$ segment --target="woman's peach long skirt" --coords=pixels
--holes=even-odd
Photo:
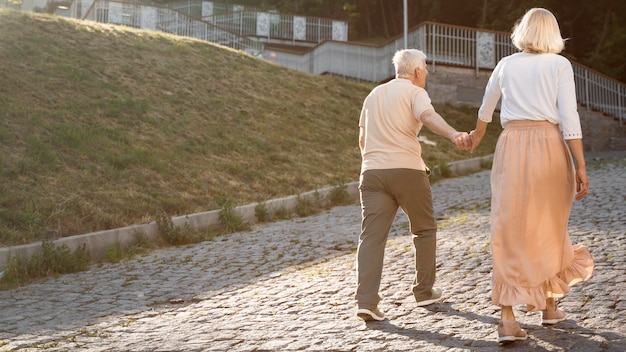
[[[493,264],[492,285],[492,302],[503,307],[526,303],[528,311],[544,310],[547,298],[564,296],[573,284],[587,280],[592,276],[594,263],[589,251],[581,245],[572,245],[567,231],[568,221],[574,200],[576,184],[574,166],[570,152],[557,125],[544,121],[508,121],[498,140],[494,156],[491,177],[492,198],[491,203],[491,244]]]

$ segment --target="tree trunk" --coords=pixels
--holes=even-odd
[[[487,22],[487,16],[488,0],[483,0],[483,3],[481,17],[478,23],[478,27],[480,28],[484,28],[486,26]]]
[[[603,44],[607,36],[610,24],[611,17],[614,0],[609,0],[607,6],[604,18],[603,26],[594,51],[594,54],[599,54],[601,50]]]
[[[389,31],[386,13],[385,8],[385,3],[383,0],[379,0],[380,5],[381,9],[381,14],[383,22],[383,34],[385,38],[388,38],[389,36]]]

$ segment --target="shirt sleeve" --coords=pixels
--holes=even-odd
[[[486,87],[481,106],[478,112],[478,118],[483,121],[488,123],[492,121],[492,117],[495,110],[497,104],[502,94],[501,89],[501,84],[500,73],[502,69],[502,60],[496,66],[491,75]]]
[[[582,133],[579,115],[577,109],[578,105],[577,104],[575,88],[575,84],[572,66],[570,62],[565,58],[559,68],[559,77],[557,99],[557,104],[562,133],[565,140],[582,138]]]
[[[366,106],[367,98],[366,98],[363,103],[359,119],[359,123],[358,126],[361,127],[365,127],[366,119],[366,115],[367,111]]]
[[[424,111],[429,110],[434,110],[434,107],[432,105],[431,100],[426,90],[419,88],[414,95],[412,104],[413,104],[412,108],[413,114],[416,119],[421,122],[421,116]]]

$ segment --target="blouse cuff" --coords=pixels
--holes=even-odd
[[[582,133],[563,133],[563,136],[564,140],[578,139],[582,139]]]
[[[484,122],[488,123],[492,122],[492,117],[490,116],[483,116],[479,115],[478,118],[480,120]]]

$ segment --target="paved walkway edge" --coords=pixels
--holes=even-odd
[[[124,249],[130,247],[136,242],[138,234],[149,237],[157,236],[159,229],[155,221],[149,223],[61,238],[53,241],[56,246],[67,246],[71,251],[84,245],[91,255],[92,261],[98,262],[104,259],[107,250],[119,244],[120,248]],[[186,225],[195,230],[204,231],[219,224],[221,210],[210,211],[174,217],[172,221],[175,226],[182,227]],[[303,200],[314,199],[325,199],[337,187],[329,187],[297,195],[266,201],[265,205],[269,211],[283,208],[291,212],[296,208],[299,199]],[[3,270],[9,257],[15,258],[19,257],[29,258],[41,248],[42,242],[29,244],[0,248],[0,270]],[[491,162],[493,155],[475,158],[450,163],[450,171],[452,176],[459,176],[480,170]],[[237,207],[234,209],[246,223],[251,224],[258,222],[255,213],[255,209],[259,202]],[[353,199],[358,199],[358,181],[346,184],[346,190]]]

